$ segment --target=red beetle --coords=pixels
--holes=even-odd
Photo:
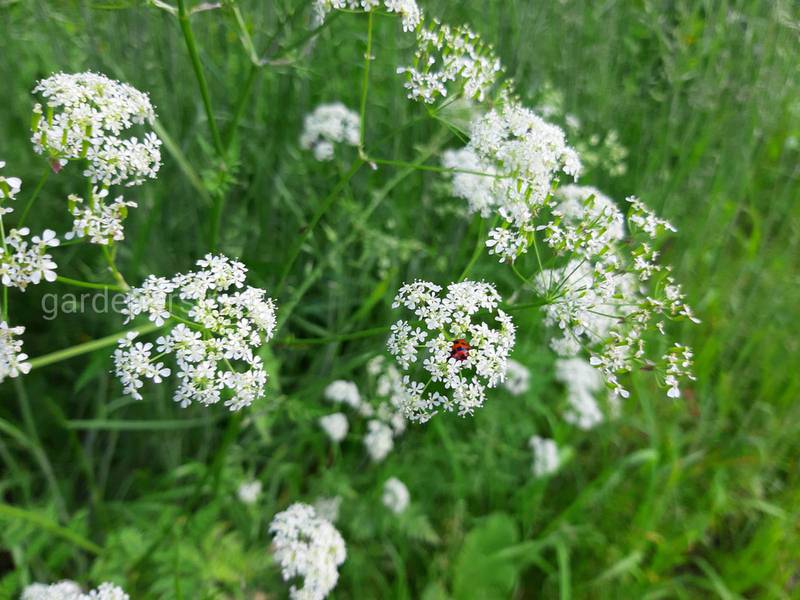
[[[463,361],[467,359],[469,349],[471,348],[468,342],[465,339],[461,338],[454,341],[451,348],[450,357],[458,361]]]

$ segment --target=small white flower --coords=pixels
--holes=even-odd
[[[340,9],[371,11],[381,6],[381,0],[314,0],[313,8],[314,14],[314,26],[320,27],[329,13],[334,10]],[[390,13],[395,13],[401,16],[403,30],[407,32],[414,30],[420,23],[422,16],[421,12],[414,0],[383,0],[385,10]]]
[[[14,378],[22,374],[26,374],[31,370],[31,365],[27,361],[28,355],[22,351],[23,341],[17,338],[23,334],[26,329],[22,326],[10,327],[4,320],[0,324],[0,384],[8,377]]]
[[[554,440],[548,438],[544,438],[534,435],[529,440],[529,445],[533,453],[533,459],[532,470],[535,477],[542,477],[554,473],[560,465],[559,450]]]
[[[354,382],[343,380],[336,380],[329,384],[324,391],[324,397],[328,400],[334,403],[342,403],[355,409],[359,408],[361,404],[361,399],[358,388]]]
[[[155,178],[161,163],[160,147],[161,142],[153,132],[145,132],[141,140],[134,136],[124,138],[120,136],[135,125],[153,125],[156,115],[147,94],[139,91],[127,84],[112,80],[100,74],[87,72],[75,74],[58,73],[38,82],[32,93],[40,94],[45,105],[35,104],[31,140],[36,152],[44,154],[61,167],[70,160],[87,160],[88,166],[84,174],[94,182],[106,186],[118,184],[138,185],[146,178]]]
[[[383,488],[382,501],[384,505],[396,514],[401,514],[406,510],[410,502],[410,494],[405,484],[397,478],[393,477],[386,481]]]
[[[367,422],[368,432],[364,439],[364,445],[372,461],[377,463],[383,461],[394,447],[392,428],[381,421],[377,420],[371,420]]]
[[[317,515],[311,506],[300,503],[295,503],[274,517],[268,529],[273,536],[274,556],[281,568],[282,576],[285,582],[298,577],[303,577],[303,586],[299,588],[293,584],[290,589],[290,595],[293,600],[321,600],[332,591],[338,581],[338,567],[344,562],[346,555],[345,543],[340,534],[330,522]]]
[[[410,374],[402,376],[405,392],[402,396],[403,409],[407,418],[414,421],[425,422],[439,411],[457,411],[460,416],[470,415],[484,403],[486,387],[495,387],[505,378],[508,356],[515,342],[515,328],[509,315],[498,309],[500,297],[493,285],[483,282],[466,281],[450,284],[445,295],[441,298],[439,286],[426,281],[417,281],[401,286],[392,307],[403,307],[413,312],[416,322],[412,324],[400,319],[392,327],[387,346],[403,371],[409,371],[413,366],[422,367],[423,374],[420,380]],[[424,351],[423,359],[419,361],[418,346]]]
[[[13,200],[21,188],[21,179],[16,177],[6,177],[0,174],[0,201],[7,199]],[[0,161],[0,170],[6,165],[5,161]],[[9,213],[12,209],[8,209]]]
[[[237,491],[237,496],[241,502],[247,505],[252,505],[256,503],[262,492],[262,483],[258,479],[241,483]]]
[[[29,242],[26,238],[31,232],[26,226],[20,229],[12,229],[5,235],[5,244],[0,249],[0,280],[4,286],[16,287],[23,291],[31,284],[35,285],[44,280],[48,282],[55,282],[57,265],[49,254],[48,249],[59,245],[59,241],[54,231],[47,229],[40,236],[32,236]]]
[[[74,582],[66,580],[55,584],[47,584],[35,583],[26,587],[23,592],[20,600],[130,600],[129,596],[119,587],[111,583],[102,583],[99,587],[84,594],[79,586]]]
[[[210,406],[222,400],[231,411],[241,410],[263,395],[268,377],[262,359],[257,353],[258,349],[272,338],[276,324],[275,304],[262,289],[243,286],[247,270],[242,263],[220,256],[208,255],[197,262],[198,270],[177,275],[170,279],[149,276],[141,287],[129,290],[124,311],[129,321],[142,313],[159,326],[172,316],[170,294],[177,294],[184,304],[179,308],[181,322],[156,340],[158,354],[174,354],[179,384],[172,399],[185,407],[194,402]],[[152,356],[153,343],[133,343],[133,335],[121,340],[114,354],[115,371],[123,385],[124,392],[140,400],[144,378],[157,382],[170,375],[170,370]]]
[[[555,364],[556,379],[565,385],[570,409],[564,416],[566,421],[584,430],[590,429],[602,422],[605,418],[594,395],[603,388],[602,374],[582,358],[558,359]]]
[[[320,105],[304,118],[304,126],[300,141],[301,148],[312,151],[316,159],[320,161],[327,161],[333,158],[335,144],[346,144],[352,146],[358,146],[360,142],[360,118],[357,113],[348,109],[341,103]]]
[[[348,421],[346,415],[343,413],[339,412],[324,416],[319,419],[319,424],[331,440],[335,443],[339,443],[346,437],[349,427]]]

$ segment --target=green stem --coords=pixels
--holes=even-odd
[[[122,275],[117,268],[114,256],[107,246],[103,245],[101,248],[114,278],[117,282],[120,288],[124,291],[128,291],[130,287],[127,283]]]
[[[215,120],[210,98],[210,94],[190,22],[190,16],[186,8],[185,0],[178,0],[178,18],[199,88],[214,144],[221,160],[225,162],[225,152],[221,137]]]
[[[390,331],[389,325],[363,330],[319,338],[297,338],[289,337],[276,341],[276,344],[284,346],[294,346],[321,345],[338,342],[366,338],[384,334]]]
[[[463,281],[469,274],[479,258],[482,252],[484,245],[484,220],[479,216],[479,229],[472,255],[468,263],[461,274],[458,279],[459,282]]]
[[[230,148],[235,138],[238,125],[248,104],[250,94],[257,76],[260,71],[259,65],[255,64],[251,64],[248,75],[237,102],[233,118],[228,126],[225,137],[225,147],[227,152]]]
[[[26,521],[52,534],[62,538],[87,551],[97,555],[101,554],[103,550],[100,546],[67,528],[60,526],[41,514],[2,503],[0,506],[0,518],[4,518],[16,521]]]
[[[56,281],[69,285],[82,288],[106,290],[117,291],[126,291],[126,289],[118,285],[112,284],[105,284],[101,283],[87,282],[66,277],[61,276],[57,276]]]
[[[133,332],[140,334],[146,334],[162,328],[154,324],[146,324],[141,326],[120,332],[107,336],[34,358],[29,361],[31,369],[35,369],[59,362],[116,344],[118,340],[125,337],[128,333]]]
[[[21,215],[16,228],[21,228],[29,212],[48,178],[51,171],[50,165],[48,163],[37,184],[31,197],[28,201]]]
[[[290,251],[288,260],[286,262],[276,287],[276,294],[278,294],[283,290],[285,283],[290,271],[300,252],[303,245],[311,234],[322,217],[332,205],[340,193],[359,169],[363,166],[364,160],[358,159],[351,167],[348,172],[343,175],[337,184],[331,191],[326,198],[322,200],[311,220],[295,243]]]
[[[365,152],[365,144],[366,124],[365,120],[367,97],[368,93],[370,65],[372,58],[371,54],[372,46],[373,22],[373,13],[371,10],[368,15],[368,25],[367,46],[365,56],[364,74],[362,84],[362,89],[360,105],[360,137],[359,148],[362,153]]]

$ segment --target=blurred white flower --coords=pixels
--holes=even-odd
[[[352,408],[357,409],[361,406],[361,397],[357,386],[353,381],[337,380],[330,383],[326,388],[324,392],[324,397],[333,403],[344,404]]]
[[[381,0],[314,0],[313,10],[314,14],[314,24],[317,28],[323,23],[329,12],[339,9],[371,11],[381,6]],[[421,11],[414,0],[383,0],[384,9],[390,13],[395,13],[401,16],[403,30],[407,32],[414,30],[420,22],[422,17]]]
[[[413,324],[400,319],[393,325],[387,344],[390,353],[395,357],[403,371],[409,371],[412,366],[420,364],[424,372],[422,380],[415,379],[410,375],[404,375],[405,396],[403,400],[406,417],[414,421],[425,422],[440,410],[457,412],[462,416],[471,414],[484,403],[486,387],[495,387],[505,378],[507,359],[515,341],[515,328],[510,316],[498,309],[500,297],[493,285],[483,282],[466,281],[450,284],[444,297],[440,297],[441,287],[423,280],[402,286],[394,300],[393,308],[403,307],[413,312],[415,319]],[[423,359],[419,360],[419,348],[424,351]],[[430,384],[438,384],[429,392]]]
[[[588,430],[603,422],[604,416],[595,397],[603,388],[602,374],[585,360],[578,357],[566,359],[558,359],[555,364],[555,378],[565,385],[567,392],[567,398],[570,408],[564,416],[566,421],[584,430]]]
[[[0,384],[8,377],[14,378],[22,374],[26,374],[31,370],[31,365],[27,361],[28,355],[22,351],[23,344],[22,340],[17,338],[23,334],[26,329],[22,326],[10,327],[4,320],[0,324]]]
[[[266,296],[266,290],[243,285],[247,270],[243,264],[220,255],[209,255],[197,262],[198,270],[166,279],[150,275],[141,287],[132,289],[127,294],[125,312],[129,321],[140,314],[146,314],[156,325],[163,325],[175,310],[180,322],[156,340],[157,357],[152,356],[153,344],[134,342],[135,333],[123,338],[114,354],[116,373],[123,385],[124,392],[137,399],[142,397],[139,391],[145,378],[158,383],[172,371],[157,359],[166,354],[173,354],[177,364],[180,384],[174,394],[174,400],[185,407],[194,402],[209,405],[222,401],[233,411],[241,410],[263,395],[267,377],[263,362],[256,351],[273,336],[276,323],[275,302]],[[180,300],[173,305],[170,294],[176,294]]]
[[[319,517],[311,506],[301,503],[295,503],[274,517],[268,529],[273,536],[274,556],[281,568],[283,579],[288,581],[297,577],[303,577],[303,586],[299,588],[293,584],[290,589],[290,597],[295,600],[320,600],[333,590],[338,581],[338,568],[346,559],[346,550],[344,541],[339,533],[329,521]]]
[[[249,505],[255,504],[260,496],[262,491],[262,485],[261,481],[256,480],[241,482],[237,492],[237,496],[242,503]]]
[[[79,586],[74,582],[66,580],[55,584],[47,584],[35,583],[26,587],[22,592],[21,600],[130,600],[129,596],[119,587],[111,583],[102,583],[99,587],[84,594]]]
[[[86,72],[74,74],[58,73],[38,82],[32,92],[43,97],[44,105],[35,104],[31,139],[36,151],[47,155],[58,168],[70,160],[85,159],[88,164],[84,174],[94,182],[106,186],[118,184],[138,185],[146,178],[155,178],[161,163],[160,147],[161,142],[153,132],[147,130],[141,139],[134,136],[124,138],[119,136],[135,125],[154,125],[155,113],[148,96],[129,85],[112,80],[101,74]]]
[[[559,450],[554,440],[548,438],[544,438],[534,435],[529,440],[529,445],[533,453],[533,459],[532,470],[535,477],[542,477],[554,473],[560,465]]]
[[[364,438],[364,444],[370,457],[373,462],[381,462],[391,451],[394,445],[392,428],[379,420],[371,420],[367,422],[368,432]]]
[[[319,424],[331,440],[335,443],[341,442],[346,436],[348,432],[349,426],[346,414],[339,412],[328,415],[324,416],[319,419]]]
[[[360,142],[360,117],[357,113],[348,109],[342,103],[337,103],[319,105],[314,111],[305,117],[303,131],[300,138],[300,144],[301,148],[312,151],[316,159],[320,161],[327,161],[332,159],[334,155],[334,145],[342,143],[357,147]]]
[[[406,510],[410,502],[410,494],[405,484],[397,478],[393,477],[384,482],[382,501],[384,505],[396,514],[401,514]]]

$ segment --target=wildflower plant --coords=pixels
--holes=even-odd
[[[430,282],[418,280],[402,287],[395,298],[393,308],[403,307],[414,315],[410,320],[400,319],[393,324],[387,346],[404,373],[403,384],[405,389],[404,410],[407,418],[413,421],[425,422],[438,412],[456,412],[462,416],[471,414],[484,403],[487,388],[495,387],[504,380],[508,356],[515,342],[515,327],[510,316],[499,308],[500,295],[491,283],[468,281],[450,284],[443,295],[441,287]],[[464,345],[460,350],[455,347],[459,344]]]
[[[285,582],[301,577],[304,581],[301,587],[291,585],[290,594],[292,599],[322,600],[338,583],[338,567],[344,562],[346,555],[345,543],[340,534],[331,523],[317,515],[312,506],[301,503],[296,503],[276,515],[268,528],[273,537],[274,556],[280,567]]]
[[[245,286],[246,266],[223,255],[209,255],[197,261],[197,270],[167,278],[149,276],[141,287],[128,291],[124,312],[130,321],[142,313],[158,326],[164,325],[168,319],[179,320],[169,331],[155,340],[155,355],[153,343],[136,342],[137,334],[131,333],[121,339],[114,354],[115,370],[126,393],[137,399],[143,398],[139,390],[146,378],[157,384],[172,373],[160,359],[167,355],[173,355],[177,366],[177,377],[180,382],[172,398],[183,407],[195,403],[211,405],[222,401],[232,411],[241,410],[263,395],[267,377],[262,358],[258,354],[258,349],[272,338],[276,323],[276,306],[263,289]],[[173,294],[178,303],[172,304]]]

